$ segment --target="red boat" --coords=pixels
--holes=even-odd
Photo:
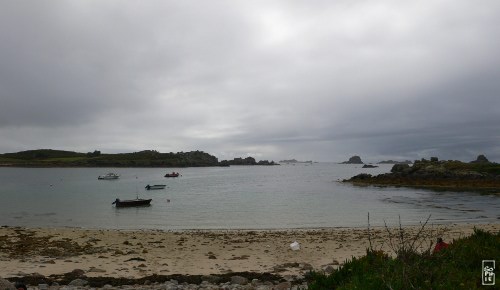
[[[173,173],[168,173],[164,176],[167,177],[178,177],[180,174],[177,172],[171,172]]]

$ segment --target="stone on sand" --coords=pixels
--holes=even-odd
[[[0,289],[3,290],[16,290],[15,286],[12,283],[5,279],[1,278],[0,279]]]

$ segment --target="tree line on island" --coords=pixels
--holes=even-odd
[[[238,158],[231,160],[224,160],[219,162],[218,158],[202,151],[179,152],[161,153],[155,150],[146,150],[130,153],[120,153],[112,154],[102,153],[97,150],[86,153],[48,149],[40,149],[36,150],[30,150],[13,153],[0,154],[0,166],[39,167],[198,167],[219,166],[242,165],[280,165],[273,161],[263,160],[257,162],[254,157]]]

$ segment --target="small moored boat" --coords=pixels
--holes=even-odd
[[[148,183],[148,185],[144,187],[148,190],[154,190],[163,189],[167,186],[165,185],[158,185],[160,184],[154,185],[149,185]]]
[[[121,200],[117,198],[112,204],[115,204],[116,207],[133,207],[146,206],[150,206],[152,199],[141,199],[137,198],[132,200]]]
[[[168,173],[164,176],[167,177],[178,177],[180,174],[177,172],[171,172],[173,173]]]
[[[114,173],[107,173],[107,174],[99,176],[98,177],[99,180],[109,180],[118,179],[119,177],[119,175]]]

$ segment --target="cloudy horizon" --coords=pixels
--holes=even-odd
[[[0,153],[46,148],[83,152],[98,150],[104,153],[131,152],[145,150],[172,152],[199,150],[217,156],[219,160],[250,156],[260,160],[290,159],[339,162],[357,154],[366,162],[385,160],[411,160],[433,157],[471,161],[482,153],[491,161],[500,162],[500,39],[497,35],[500,25],[500,1],[440,1],[254,1],[43,1],[37,1],[1,1],[0,11]]]

